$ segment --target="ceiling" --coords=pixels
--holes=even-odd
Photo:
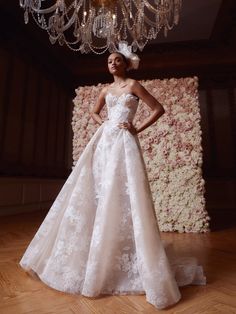
[[[181,41],[187,41],[207,39],[210,38],[212,31],[214,28],[215,23],[221,4],[223,0],[183,0],[181,12],[180,17],[179,24],[175,27],[169,32],[167,37],[164,37],[163,33],[153,42],[158,43],[169,43]]]
[[[150,42],[139,55],[141,56],[141,65],[139,71],[133,76],[138,79],[145,78],[174,76],[207,73],[216,69],[222,71],[227,68],[232,69],[236,64],[235,42],[236,42],[236,0],[183,0],[183,3],[179,25],[169,32],[166,39],[162,33],[155,41]],[[107,54],[99,56],[94,54],[82,55],[79,53],[73,52],[66,47],[57,45],[51,45],[46,32],[40,29],[31,18],[28,25],[24,25],[23,11],[19,6],[17,1],[8,1],[0,0],[0,27],[5,30],[1,35],[2,39],[1,44],[9,49],[14,49],[16,53],[31,57],[33,62],[37,63],[46,71],[51,71],[67,85],[72,89],[77,86],[86,84],[90,85],[110,80],[112,79],[107,72],[106,64]]]

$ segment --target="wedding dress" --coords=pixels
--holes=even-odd
[[[31,274],[35,275],[52,288],[69,293],[80,294],[90,297],[94,297],[103,294],[146,294],[146,300],[157,308],[161,309],[178,302],[181,297],[178,286],[193,284],[205,285],[206,281],[202,266],[198,265],[195,257],[185,258],[175,258],[161,240],[148,180],[139,142],[137,135],[133,135],[127,130],[121,129],[117,126],[119,122],[132,121],[135,115],[138,105],[138,98],[130,93],[117,96],[109,92],[106,96],[106,104],[109,118],[98,128],[80,157],[20,261],[21,267]]]

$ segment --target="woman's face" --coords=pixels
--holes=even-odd
[[[127,65],[124,60],[122,56],[118,53],[112,53],[108,58],[108,68],[110,73],[114,75],[121,74],[123,74],[125,71],[127,67]]]

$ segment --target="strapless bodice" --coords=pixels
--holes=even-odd
[[[119,96],[111,94],[112,93],[108,92],[105,99],[106,99],[106,103],[108,116],[109,121],[116,123],[123,122],[132,121],[134,117],[137,110],[138,104],[138,97],[130,93],[124,93]]]

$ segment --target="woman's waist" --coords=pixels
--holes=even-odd
[[[119,117],[113,117],[111,118],[107,118],[109,119],[105,120],[106,123],[110,125],[119,125],[121,123],[125,123],[129,122],[132,123],[133,119],[129,117],[123,118],[125,117],[120,118],[122,117],[117,118]]]

